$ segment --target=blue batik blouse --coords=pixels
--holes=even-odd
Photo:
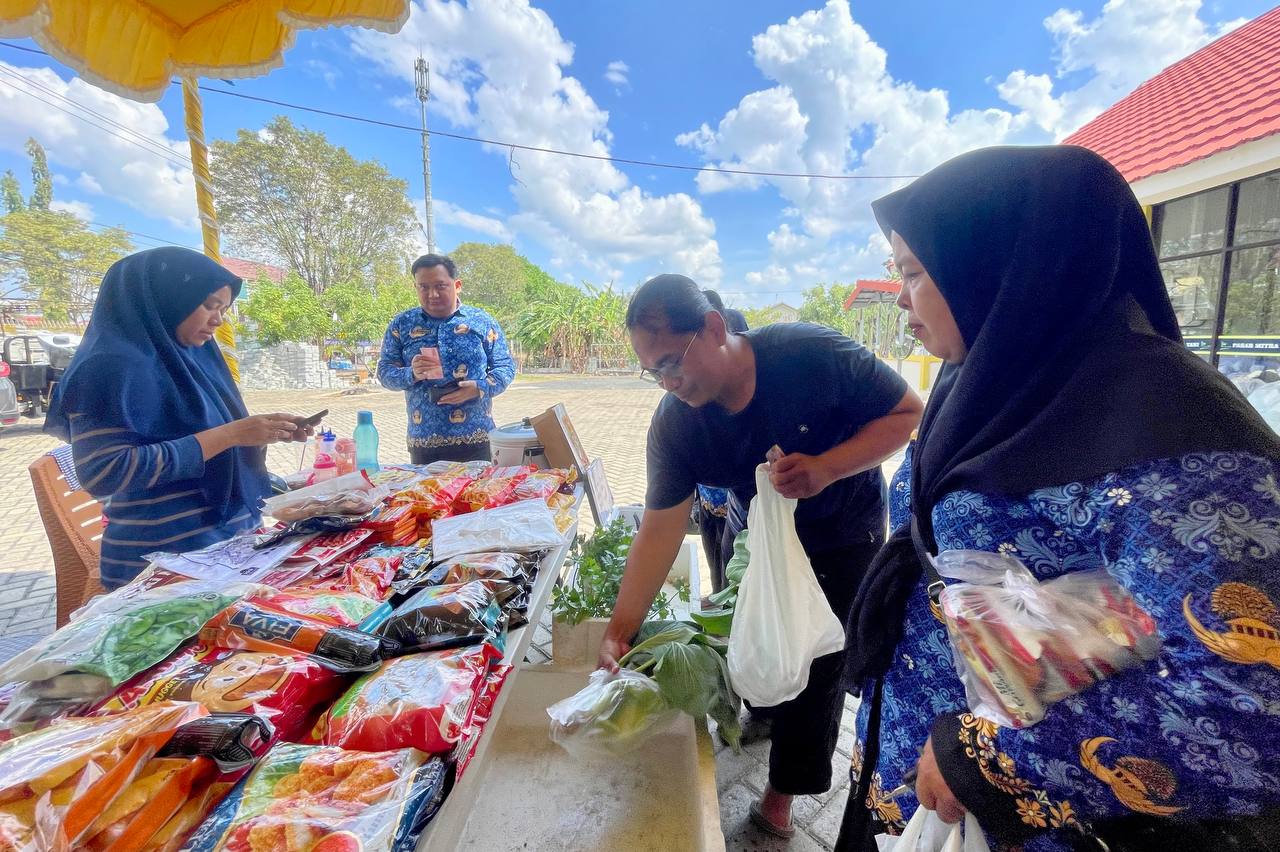
[[[887,797],[914,765],[931,731],[940,763],[962,761],[969,783],[991,785],[1012,817],[1028,829],[1044,831],[1023,846],[1028,850],[1069,849],[1067,838],[1051,830],[1133,813],[1196,819],[1248,815],[1280,800],[1280,496],[1280,476],[1273,462],[1241,453],[1204,452],[1139,464],[1094,480],[1041,489],[1017,499],[960,491],[949,494],[933,508],[938,549],[972,549],[1013,553],[1042,579],[1104,567],[1156,621],[1164,643],[1159,659],[1141,668],[1124,672],[1050,707],[1043,721],[1022,730],[1003,728],[969,714],[945,628],[932,610],[923,580],[907,605],[903,637],[884,683],[880,752],[870,798],[876,817],[897,834],[918,805],[915,796]],[[909,520],[911,451],[890,486],[890,521],[895,528]],[[853,776],[858,774],[869,714],[866,701],[858,714]]]
[[[408,444],[410,448],[430,449],[486,442],[494,425],[492,418],[492,398],[506,389],[515,377],[515,367],[502,329],[486,311],[464,304],[448,319],[435,319],[418,306],[405,311],[392,320],[385,334],[378,367],[378,380],[388,389],[405,391],[408,421]],[[428,388],[462,380],[475,380],[481,393],[478,398],[456,405],[444,405],[431,401]],[[424,347],[438,347],[443,373],[440,379],[415,380],[410,362]]]

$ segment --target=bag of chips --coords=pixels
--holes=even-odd
[[[504,664],[491,667],[478,689],[460,739],[454,752],[456,779],[460,779],[474,755],[483,731],[492,714],[493,706],[513,666]]]
[[[489,467],[481,477],[473,482],[463,491],[455,505],[456,513],[463,513],[495,508],[514,501],[515,488],[536,468],[529,466],[519,467]]]
[[[79,718],[67,719],[0,744],[0,838],[7,850],[84,849],[97,834],[128,816],[111,810],[118,798],[137,781],[156,771],[177,771],[191,761],[148,768],[148,764],[182,724],[208,713],[197,704],[164,702],[107,718]],[[168,816],[150,824],[157,829]],[[115,825],[114,831],[122,831],[125,826]],[[147,818],[159,819],[159,811]]]
[[[522,584],[531,583],[536,577],[541,554],[523,554],[492,552],[461,555],[445,561],[433,568],[432,575],[442,571],[442,582],[446,584],[457,584],[486,579],[507,581]]]
[[[324,728],[321,738],[324,743],[362,751],[375,751],[411,747],[430,753],[449,752],[461,737],[474,700],[491,661],[502,656],[492,645],[475,647],[413,654],[386,661],[378,671],[362,677],[331,708],[323,722]]]
[[[169,700],[192,701],[215,713],[251,713],[271,723],[275,730],[274,737],[289,739],[306,732],[315,713],[341,692],[343,681],[339,675],[306,656],[274,650],[244,650],[196,645],[187,649],[124,685],[94,710],[94,715],[108,715]]]
[[[205,645],[215,647],[306,654],[331,670],[344,673],[370,671],[376,668],[383,658],[399,650],[395,643],[356,629],[333,627],[311,618],[291,614],[260,603],[241,601],[229,607],[209,621],[198,636]]]
[[[472,481],[470,476],[458,472],[431,477],[423,480],[412,487],[400,492],[393,497],[393,505],[408,504],[411,508],[412,512],[422,520],[444,517],[452,513],[459,497]]]
[[[26,682],[16,692],[0,717],[0,728],[51,718],[89,706],[131,677],[164,659],[184,642],[196,635],[207,620],[245,595],[266,589],[259,585],[185,579],[180,582],[138,588],[131,584],[95,599],[78,613],[78,617],[24,652],[0,666],[0,682]]]
[[[391,617],[378,628],[378,634],[399,644],[402,653],[450,648],[496,640],[504,627],[502,607],[497,595],[497,586],[506,585],[489,581],[474,581],[470,583],[425,587],[395,609]]]
[[[273,609],[319,621],[332,626],[343,627],[357,627],[380,607],[380,602],[357,592],[302,586],[293,586],[286,589],[252,596],[245,601]]]
[[[422,797],[415,795],[415,781],[426,756],[414,749],[377,752],[348,751],[335,747],[279,743],[263,758],[238,789],[233,791],[183,847],[191,852],[266,852],[392,852],[403,821],[414,822],[418,813],[410,811],[410,805],[423,806]]]
[[[516,486],[514,494],[516,500],[529,499],[547,499],[559,492],[569,483],[572,471],[561,469],[545,469],[532,471]]]

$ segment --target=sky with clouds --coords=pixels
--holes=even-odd
[[[301,33],[283,68],[261,79],[235,81],[235,91],[398,123],[417,124],[412,65],[419,52],[432,64],[431,129],[536,147],[638,161],[627,165],[433,136],[432,171],[437,243],[446,250],[463,241],[507,242],[563,280],[632,288],[656,272],[679,271],[720,289],[732,305],[798,304],[804,287],[880,274],[888,249],[870,217],[869,201],[955,154],[983,145],[1048,143],[1067,135],[1166,66],[1272,6],[1252,0],[1118,0],[1059,3],[921,0],[888,3],[701,0],[697,3],[552,0],[416,0],[409,21],[396,36],[349,28]],[[0,171],[11,168],[29,186],[24,141],[34,135],[48,150],[58,206],[91,222],[128,228],[140,249],[161,243],[200,244],[179,93],[175,86],[158,104],[137,104],[95,89],[49,58],[0,46]],[[422,207],[421,157],[418,134],[281,109],[210,93],[205,98],[206,132],[214,139],[261,127],[280,112],[407,180],[409,199]],[[758,177],[655,167],[650,162],[756,171],[851,176],[844,179]]]

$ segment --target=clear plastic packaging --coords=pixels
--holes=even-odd
[[[0,666],[0,683],[23,682],[0,717],[0,729],[52,717],[90,705],[106,696],[113,688],[160,661],[201,630],[202,626],[220,611],[251,593],[269,591],[264,587],[246,583],[228,584],[203,580],[189,580],[156,586],[130,585],[94,599],[67,624],[26,651]]]
[[[590,673],[588,685],[578,692],[548,708],[547,712],[551,720],[550,735],[552,740],[576,757],[595,755],[622,756],[644,745],[652,734],[670,725],[681,714],[666,702],[656,681],[643,674],[623,668],[616,675],[602,668]]]
[[[432,521],[432,548],[436,560],[443,561],[463,554],[494,551],[525,551],[555,548],[564,544],[565,538],[556,525],[555,515],[542,500],[534,499],[517,502],[510,505]]]
[[[144,833],[144,841],[174,814],[160,812],[160,806],[174,801],[174,790],[165,788],[170,780],[193,782],[213,769],[213,761],[205,758],[198,765],[189,760],[152,759],[183,723],[205,716],[207,712],[197,704],[165,702],[107,718],[75,718],[23,735],[0,745],[0,837],[6,849],[35,850],[105,848],[106,842],[119,837],[135,822],[133,834]],[[158,800],[157,807],[130,808],[128,803],[149,804]]]
[[[1075,572],[1041,583],[1017,557],[980,551],[945,551],[934,559],[939,575],[963,582],[946,585],[939,601],[972,712],[1004,727],[1023,728],[1042,720],[1049,706],[1115,674],[1156,658],[1161,644],[1155,622],[1113,578],[1103,570]]]
[[[364,472],[357,471],[328,479],[311,486],[272,497],[264,502],[263,513],[287,523],[321,515],[363,515],[375,508],[390,492],[386,487],[376,486]]]
[[[415,654],[386,661],[379,670],[360,679],[333,705],[323,721],[323,743],[354,750],[375,751],[413,747],[430,754],[449,752],[460,740],[490,663],[501,655],[491,645]]]
[[[510,583],[491,581],[474,581],[463,584],[424,587],[395,609],[389,619],[378,627],[378,633],[398,644],[404,653],[450,648],[496,640],[504,625],[502,605],[498,592],[513,591]]]

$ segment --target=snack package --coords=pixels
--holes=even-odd
[[[362,677],[335,703],[321,723],[323,730],[318,737],[326,744],[361,751],[376,751],[412,747],[429,754],[449,752],[461,737],[479,688],[491,661],[502,656],[496,648],[488,644],[475,647],[413,654],[386,661],[378,671]]]
[[[420,519],[431,519],[444,517],[452,513],[459,497],[472,482],[472,478],[458,471],[430,477],[417,483],[412,487],[398,493],[392,498],[393,505],[409,505],[412,513]]]
[[[455,780],[460,779],[474,755],[481,736],[491,715],[498,696],[513,666],[504,664],[491,667],[481,683],[454,753],[455,767]]]
[[[557,529],[553,513],[542,500],[526,500],[504,506],[436,520],[432,522],[432,547],[436,560],[443,560],[467,553],[494,551],[531,551],[558,547],[564,544],[564,534]]]
[[[1154,620],[1103,570],[1079,572],[1041,582],[1014,556],[976,551],[945,551],[934,560],[940,576],[964,581],[945,586],[939,600],[969,704],[975,714],[1005,727],[1024,728],[1042,720],[1049,706],[1119,672],[1156,658],[1161,644]]]
[[[413,749],[377,752],[356,752],[328,746],[313,746],[278,743],[259,763],[239,788],[231,793],[182,848],[194,852],[392,852],[403,821],[414,822],[418,816],[409,806],[422,807],[421,797],[415,796],[414,782],[426,756]]]
[[[377,486],[362,472],[357,471],[322,482],[315,485],[271,497],[264,502],[263,513],[286,523],[303,520],[312,516],[327,515],[364,515],[373,509],[389,493],[386,488]]]
[[[208,713],[197,704],[165,702],[106,718],[74,718],[22,735],[0,745],[0,840],[8,850],[83,849],[92,838],[108,826],[107,819],[120,820],[112,808],[122,793],[148,772],[147,765],[181,725]],[[165,764],[165,770],[179,768],[177,764]]]
[[[193,701],[213,713],[251,713],[273,725],[275,738],[291,739],[306,732],[316,711],[340,693],[343,685],[342,677],[307,656],[277,651],[245,650],[197,645],[187,649],[123,686],[94,710],[94,715],[107,715],[171,700]]]
[[[158,753],[156,757],[207,757],[213,760],[221,773],[232,774],[249,767],[267,750],[274,735],[274,728],[262,717],[249,713],[214,712],[209,715],[186,723],[180,727]]]
[[[85,839],[76,847],[93,852],[107,852],[111,850],[151,850],[163,845],[167,831],[160,837],[155,836],[191,801],[203,802],[205,793],[216,780],[218,774],[215,763],[207,757],[200,756],[193,758],[154,757],[144,765],[132,783],[125,787],[85,834]],[[175,826],[169,831],[177,831],[182,826]]]
[[[309,618],[337,627],[357,627],[380,607],[380,602],[357,592],[301,586],[294,586],[286,589],[248,597],[247,601],[281,611]]]
[[[529,584],[535,579],[541,554],[536,555],[493,552],[457,556],[434,567],[431,575],[442,572],[442,582],[446,584],[457,584],[486,579],[501,580],[522,584]]]
[[[0,666],[0,682],[24,682],[0,716],[0,728],[54,717],[92,704],[131,677],[157,663],[198,632],[207,620],[245,595],[259,591],[265,587],[242,583],[229,584],[202,580],[185,580],[151,587],[126,586],[95,599],[78,613],[78,617],[26,651]]]
[[[264,604],[241,601],[224,610],[209,621],[199,634],[202,642],[210,647],[306,654],[330,670],[345,673],[374,670],[384,657],[399,649],[394,643],[355,629],[330,626],[318,620],[285,612]]]
[[[516,487],[514,495],[515,500],[532,499],[546,499],[570,486],[576,478],[576,472],[572,470],[558,469],[543,469],[530,472]]]
[[[393,844],[393,852],[414,852],[424,830],[439,811],[450,788],[450,767],[444,759],[438,756],[432,756],[415,773],[411,792]]]
[[[502,608],[496,593],[498,584],[491,581],[475,581],[463,584],[424,587],[395,609],[391,617],[378,628],[378,634],[399,644],[402,653],[451,648],[495,640],[504,626]]]
[[[376,601],[385,601],[393,592],[392,584],[402,560],[401,556],[365,556],[355,561],[332,566],[310,574],[289,586],[288,590],[303,589],[323,590],[341,593],[354,592]]]
[[[481,477],[470,484],[460,495],[455,506],[457,512],[462,513],[494,508],[513,502],[516,488],[536,467],[489,467]]]
[[[392,587],[394,595],[403,595],[422,585],[432,581],[428,578],[432,575],[433,561],[432,550],[428,547],[416,547],[404,554],[392,583]]]

